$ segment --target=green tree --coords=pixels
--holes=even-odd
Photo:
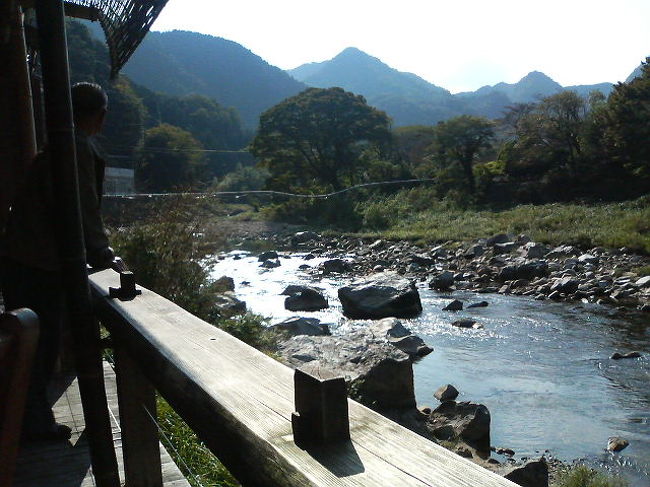
[[[466,187],[470,194],[474,194],[476,187],[473,167],[481,150],[489,147],[494,135],[493,123],[485,118],[467,115],[462,115],[443,122],[435,126],[433,143],[428,150],[430,160],[445,171],[457,164],[462,172],[462,176],[465,180]]]
[[[359,162],[360,154],[370,146],[386,147],[391,139],[390,122],[386,114],[367,105],[364,98],[339,88],[320,89],[310,88],[261,114],[259,130],[250,147],[251,151],[271,173],[269,184],[273,189],[294,190],[321,188],[341,189],[346,184],[356,184],[362,171]]]
[[[148,130],[145,134],[142,145],[139,150],[139,155],[135,175],[137,185],[141,190],[152,191],[171,191],[196,187],[202,178],[205,167],[205,162],[201,144],[188,132],[180,128],[167,124],[162,124],[157,127]]]
[[[608,157],[617,165],[621,167],[639,182],[643,182],[646,192],[650,183],[650,116],[650,57],[642,64],[641,75],[626,83],[616,85],[607,102],[606,108],[601,112],[599,122],[602,128],[602,143]]]

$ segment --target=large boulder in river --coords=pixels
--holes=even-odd
[[[338,290],[338,296],[343,308],[344,315],[354,319],[379,319],[387,317],[397,317],[410,318],[418,315],[423,311],[418,290],[412,282],[394,273],[386,272],[362,281],[357,281]]]
[[[412,363],[408,355],[395,348],[381,337],[377,337],[365,330],[358,330],[344,336],[296,336],[281,344],[278,353],[291,365],[298,368],[306,366],[324,369],[331,373],[345,378],[350,396],[364,404],[376,410],[410,408],[415,407]]]
[[[282,294],[288,295],[284,302],[285,309],[292,311],[316,311],[330,307],[329,306],[328,301],[319,290],[308,286],[291,285],[286,288]]]

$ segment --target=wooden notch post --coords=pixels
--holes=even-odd
[[[295,391],[295,404],[296,412],[292,413],[292,428],[296,445],[304,449],[315,446],[342,441],[349,440],[349,419],[346,384],[344,378],[319,370],[304,370],[296,369],[294,377]]]
[[[120,487],[120,482],[104,382],[98,321],[94,318],[91,304],[80,210],[75,145],[63,4],[63,0],[35,0],[41,57],[47,137],[57,209],[60,218],[56,221],[58,249],[62,264],[62,277],[66,298],[70,327],[74,343],[75,360],[94,477],[98,487]]]
[[[154,388],[142,372],[140,367],[130,356],[126,349],[120,344],[118,339],[114,349],[115,353],[116,371],[119,411],[124,461],[126,486],[131,487],[162,487],[163,483],[158,433],[156,422],[156,400]]]

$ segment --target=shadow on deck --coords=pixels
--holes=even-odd
[[[13,487],[92,487],[96,486],[92,471],[88,443],[84,432],[85,427],[79,391],[76,379],[69,377],[59,379],[54,388],[56,402],[53,409],[57,422],[67,425],[72,429],[72,438],[66,442],[52,442],[28,443],[21,446]],[[122,446],[117,399],[117,392],[115,374],[110,364],[104,361],[104,370],[114,444],[119,464],[121,478],[124,478],[122,455]],[[161,444],[161,456],[164,487],[189,487],[190,485]]]

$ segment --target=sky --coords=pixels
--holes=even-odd
[[[623,81],[650,53],[650,0],[331,0],[170,0],[151,29],[161,31],[178,29],[199,32],[235,41],[280,69],[290,69],[309,62],[319,62],[330,59],[347,47],[355,47],[399,70],[413,73],[452,92],[469,91],[500,82],[514,83],[533,70],[542,71],[563,86]]]

